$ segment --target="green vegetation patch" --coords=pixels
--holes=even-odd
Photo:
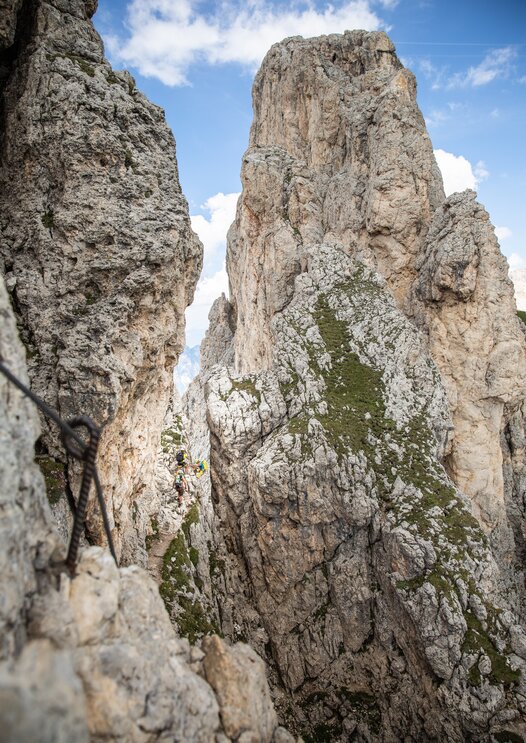
[[[506,688],[520,680],[520,671],[511,669],[509,665],[509,660],[499,652],[484,630],[480,621],[473,613],[468,610],[464,614],[468,627],[462,648],[464,652],[476,654],[478,656],[482,653],[489,657],[491,664],[491,671],[489,679],[493,684],[503,684]],[[479,685],[482,681],[477,660],[470,670],[469,675],[470,682],[474,685]]]
[[[183,521],[181,528],[186,538],[188,544],[191,544],[190,528],[193,524],[197,524],[199,521],[199,505],[196,500],[187,513]]]
[[[41,219],[42,223],[44,227],[51,230],[54,226],[54,214],[52,209],[48,209],[45,213],[42,214]]]
[[[199,514],[199,505],[195,502],[183,522],[181,529],[172,541],[163,557],[163,564],[159,591],[170,614],[175,613],[175,621],[181,635],[188,638],[191,643],[195,643],[199,638],[206,634],[215,633],[219,634],[219,630],[215,622],[209,618],[205,610],[199,600],[188,596],[192,589],[192,582],[191,575],[193,568],[197,567],[200,552],[190,544],[190,525],[198,522]],[[203,583],[197,575],[193,580],[198,589],[202,589]]]
[[[169,612],[172,610],[179,593],[184,589],[190,589],[189,567],[191,563],[183,533],[178,533],[176,537],[172,540],[168,548],[163,557],[163,565],[161,575],[162,581],[159,588],[160,595],[161,595]]]
[[[193,644],[201,637],[208,634],[219,634],[219,629],[214,621],[210,621],[201,603],[197,600],[192,600],[185,597],[179,597],[178,601],[181,611],[176,618],[176,622],[179,629],[180,634],[185,637]]]
[[[65,493],[66,487],[65,465],[50,456],[39,456],[35,458],[41,470],[45,481],[47,497],[50,505],[56,505]]]
[[[189,549],[189,554],[190,560],[194,566],[195,567],[197,567],[199,559],[199,551],[195,548],[191,546]]]
[[[156,516],[152,516],[150,520],[151,528],[151,533],[146,536],[145,541],[146,550],[149,551],[154,543],[159,537],[159,527],[158,520]]]
[[[320,369],[317,359],[311,359],[326,384],[325,397],[328,409],[327,414],[320,418],[331,444],[339,456],[345,456],[349,450],[356,451],[370,448],[368,441],[371,432],[378,438],[382,438],[386,432],[393,429],[394,423],[385,416],[382,375],[379,371],[362,363],[357,354],[350,351],[351,341],[346,322],[338,320],[325,295],[321,295],[318,300],[314,314],[324,345],[331,358],[330,369]]]
[[[382,290],[365,278],[360,268],[349,281],[338,285],[328,294],[319,296],[311,313],[324,345],[313,344],[306,339],[305,330],[292,325],[309,358],[311,372],[323,383],[326,412],[322,414],[307,410],[289,421],[288,431],[299,436],[302,443],[309,444],[308,425],[310,416],[316,416],[323,426],[328,441],[341,461],[351,453],[362,452],[375,476],[375,485],[386,510],[394,515],[394,525],[413,529],[432,543],[438,559],[431,572],[397,583],[398,589],[417,592],[425,583],[433,585],[437,593],[458,611],[462,605],[456,583],[460,577],[473,593],[478,595],[494,623],[488,623],[488,631],[493,635],[498,634],[497,610],[485,600],[468,574],[461,570],[469,551],[486,550],[487,539],[479,525],[446,477],[434,454],[436,443],[423,410],[400,427],[387,415],[385,406],[386,392],[381,371],[366,361],[365,349],[361,357],[352,348],[362,351],[361,343],[350,334],[347,323],[337,317],[337,308],[350,302],[357,317],[365,318],[370,309],[364,298]],[[490,657],[492,665],[491,683],[508,685],[518,680],[520,671],[511,671],[506,655],[498,652],[493,641],[480,625],[475,629],[465,617],[469,628],[464,646],[476,646]],[[393,497],[393,489],[397,476],[408,486],[415,486],[401,496]],[[291,380],[283,390],[290,397],[296,377],[291,369]],[[480,683],[477,669],[471,672],[471,683]],[[389,342],[395,344],[397,331],[393,327]]]
[[[163,453],[169,453],[175,449],[179,449],[184,444],[182,432],[180,428],[171,427],[163,430],[161,433],[161,446]]]
[[[255,381],[249,378],[246,378],[241,380],[231,380],[232,385],[232,389],[230,394],[235,391],[245,392],[251,396],[256,398],[259,405],[261,402],[261,392],[256,388]]]
[[[208,542],[209,567],[210,575],[212,579],[225,574],[225,560],[219,557],[218,556],[216,551],[212,549],[211,542]]]
[[[71,59],[76,62],[80,69],[88,76],[93,78],[95,75],[95,68],[91,65],[84,59],[82,57],[70,55]]]
[[[526,324],[526,311],[517,310],[517,315],[522,321],[522,322]]]

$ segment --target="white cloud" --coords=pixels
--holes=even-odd
[[[448,88],[467,87],[479,87],[487,84],[498,78],[504,78],[509,75],[513,67],[513,63],[517,56],[517,50],[513,47],[509,46],[498,49],[495,49],[487,54],[479,65],[469,67],[467,71],[462,73],[456,73],[450,80],[448,84]]]
[[[292,35],[314,36],[357,28],[375,30],[382,26],[381,20],[370,7],[370,0],[348,0],[338,7],[327,3],[319,12],[310,0],[299,0],[288,7],[276,8],[270,0],[227,0],[213,5],[207,13],[199,0],[132,0],[128,6],[127,21],[128,37],[124,39],[113,36],[106,37],[106,44],[114,60],[132,66],[145,76],[157,78],[167,85],[183,85],[188,83],[188,71],[192,64],[203,61],[209,64],[238,63],[251,69],[255,69],[273,43]],[[387,7],[393,7],[393,0],[384,0]]]
[[[174,371],[174,382],[181,396],[195,377],[199,372],[200,366],[200,347],[196,346],[192,348],[186,346],[179,359],[178,364]]]
[[[440,126],[444,123],[451,117],[443,111],[438,109],[433,109],[431,113],[425,116],[425,121],[427,126],[432,128]]]
[[[484,161],[479,160],[473,169],[477,185],[481,182],[488,179],[490,174],[488,170]]]
[[[507,258],[510,269],[514,270],[526,267],[526,262],[524,258],[518,253],[514,252],[509,256]]]
[[[206,273],[207,263],[211,263],[220,249],[225,247],[226,237],[227,232],[235,217],[235,212],[239,193],[224,194],[220,192],[206,200],[201,208],[209,213],[209,219],[202,215],[191,215],[191,221],[192,227],[203,243],[204,249],[205,274]]]
[[[429,59],[424,58],[424,59],[419,60],[419,68],[423,75],[430,81],[432,90],[439,90],[442,86],[442,82],[445,72],[445,67],[438,67],[432,63]]]
[[[187,344],[193,346],[199,344],[208,326],[208,314],[213,303],[223,292],[228,295],[228,281],[225,266],[226,234],[235,217],[236,207],[239,193],[224,194],[220,192],[208,198],[201,208],[208,213],[208,217],[201,215],[191,215],[192,226],[204,245],[204,256],[202,277],[198,283],[193,304],[186,310],[186,322]]]
[[[434,152],[437,163],[441,171],[444,183],[444,189],[447,197],[452,193],[470,189],[476,190],[480,182],[488,178],[489,173],[483,161],[479,161],[474,168],[468,160],[462,156],[458,156],[438,148]]]
[[[186,310],[186,341],[189,346],[194,346],[200,343],[205,333],[208,326],[208,316],[212,303],[224,292],[228,297],[228,278],[224,263],[222,268],[212,276],[203,278],[198,283],[193,304]]]
[[[511,237],[512,233],[511,229],[505,226],[499,226],[495,227],[495,232],[497,237],[499,241],[503,241]]]

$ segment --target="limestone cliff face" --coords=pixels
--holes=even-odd
[[[97,3],[78,0],[69,3],[28,0],[21,6],[15,31],[17,3],[10,3],[11,15],[3,16],[6,68],[1,87],[0,196],[1,262],[27,346],[32,387],[66,418],[84,412],[105,426],[101,442],[99,466],[119,553],[125,562],[145,559],[144,534],[160,501],[152,483],[162,427],[171,392],[173,367],[184,345],[184,310],[192,298],[201,264],[201,246],[190,227],[187,205],[179,187],[174,141],[162,111],[144,98],[127,72],[114,72],[103,58],[102,43],[90,20]],[[55,431],[45,427],[39,450],[44,459],[66,464],[66,485],[76,492],[78,472],[73,464],[66,461]],[[102,539],[97,514],[89,514],[88,530],[93,541]]]
[[[227,576],[227,591],[245,595],[247,605],[238,618],[249,638],[273,663],[275,689],[299,730],[340,740],[494,740],[494,736],[525,735],[525,634],[519,623],[522,577],[518,564],[524,540],[524,336],[516,317],[510,283],[488,217],[469,192],[445,199],[429,140],[415,101],[414,78],[401,67],[385,34],[355,32],[305,41],[292,38],[272,48],[254,82],[254,122],[242,169],[243,189],[227,250],[232,310],[216,308],[218,326],[209,333],[225,359],[226,320],[234,320],[233,365],[209,368],[204,377],[211,448],[212,491],[233,570]]]
[[[235,344],[237,368],[245,372],[269,366],[273,357],[272,340],[269,334],[269,319],[286,305],[291,296],[294,276],[304,270],[306,246],[322,242],[335,243],[381,271],[398,301],[403,302],[413,279],[415,258],[422,246],[431,216],[444,197],[442,183],[421,113],[416,104],[415,77],[401,65],[387,36],[359,31],[319,38],[316,43],[296,37],[271,48],[255,80],[253,92],[254,120],[242,169],[243,193],[239,203],[235,225],[231,228],[227,257],[232,301],[238,322]]]
[[[522,409],[526,396],[526,348],[522,323],[517,316],[512,283],[508,278],[508,266],[499,249],[494,230],[485,211],[475,200],[475,193],[469,192],[451,195],[435,213],[421,254],[417,262],[418,277],[415,283],[411,312],[428,334],[430,351],[438,366],[447,391],[454,427],[447,464],[447,468],[455,482],[472,499],[475,513],[490,535],[501,565],[516,565],[519,594],[523,593],[525,504],[524,500],[524,439],[517,436],[516,430],[524,427]]]
[[[65,551],[54,528],[41,472],[33,461],[34,443],[40,429],[34,407],[0,375],[0,494],[2,510],[0,552],[2,600],[0,604],[0,726],[2,742],[37,741],[41,743],[191,741],[226,743],[230,741],[262,741],[269,743],[293,743],[293,739],[279,724],[271,701],[263,662],[251,648],[241,643],[229,647],[217,636],[207,638],[199,648],[177,637],[154,581],[137,565],[118,569],[107,551],[95,546],[85,549],[73,576],[65,572],[61,560]],[[28,376],[5,286],[0,276],[0,352],[5,362],[23,379]]]
[[[515,420],[526,396],[526,343],[515,313],[512,290],[489,218],[471,194],[453,196],[446,201],[427,132],[416,103],[416,87],[413,75],[402,67],[387,36],[354,32],[315,40],[289,39],[271,49],[254,83],[254,120],[242,170],[243,191],[229,236],[227,256],[233,310],[237,321],[234,345],[236,370],[247,372],[271,367],[275,349],[270,320],[290,302],[295,276],[304,270],[308,246],[322,242],[335,245],[381,272],[399,306],[429,337],[429,349],[445,381],[454,427],[449,438],[446,467],[457,485],[473,500],[478,517],[489,532],[503,565],[514,563],[519,585],[523,583],[524,529],[521,487],[524,465],[510,441],[510,420]]]

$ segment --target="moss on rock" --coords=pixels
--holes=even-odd
[[[60,500],[66,491],[66,486],[65,465],[57,460],[50,456],[37,456],[36,461],[39,466],[44,477],[47,497],[51,506],[56,505]]]

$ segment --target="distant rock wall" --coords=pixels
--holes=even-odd
[[[226,571],[226,594],[243,595],[241,624],[251,643],[272,661],[274,686],[283,714],[297,730],[338,740],[488,740],[524,735],[524,633],[519,621],[523,599],[524,507],[525,336],[515,315],[512,290],[488,217],[470,192],[445,198],[429,139],[416,100],[414,77],[401,66],[385,34],[351,32],[317,39],[287,39],[270,50],[254,83],[254,121],[242,168],[243,191],[226,249],[232,302],[217,315],[209,337],[225,338],[228,317],[235,363],[204,371],[211,449],[212,493],[232,565],[238,564],[237,576]]]
[[[264,634],[295,713],[287,723],[312,736],[326,728],[334,740],[415,740],[464,741],[469,735],[486,742],[512,720],[511,729],[523,734],[526,653],[524,632],[508,607],[498,571],[486,539],[464,496],[453,485],[440,464],[450,425],[447,400],[437,369],[428,354],[425,339],[396,307],[383,279],[332,246],[312,247],[305,272],[296,279],[293,300],[272,322],[277,358],[271,371],[241,376],[217,366],[208,383],[208,417],[211,429],[213,488],[227,543],[245,565],[252,602],[260,617],[259,627],[248,614],[242,628],[256,648]]]
[[[187,204],[179,185],[174,140],[161,111],[139,92],[128,72],[114,72],[103,57],[102,42],[89,19],[97,7],[95,2],[27,0],[21,8],[19,25],[14,33],[17,3],[10,3],[4,23],[7,48],[1,90],[0,188],[1,266],[16,310],[28,356],[32,387],[65,418],[82,413],[105,425],[100,447],[99,465],[118,551],[124,562],[145,561],[144,537],[160,501],[153,484],[163,420],[170,401],[173,368],[184,345],[184,310],[191,301],[201,266],[202,247],[190,226]],[[39,449],[44,464],[65,468],[65,486],[76,493],[79,473],[76,465],[66,459],[55,430],[45,423]],[[90,540],[103,540],[98,513],[90,512],[87,523]],[[66,517],[65,496],[58,493],[54,510],[63,521]]]

